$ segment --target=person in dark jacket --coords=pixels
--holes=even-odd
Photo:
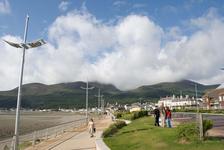
[[[161,126],[159,125],[160,111],[156,105],[156,108],[154,110],[155,124],[155,126]]]

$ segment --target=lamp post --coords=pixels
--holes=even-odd
[[[82,87],[81,88],[86,90],[86,118],[88,121],[88,91],[90,88],[90,90],[94,88],[95,87],[89,87],[88,84],[88,79],[86,83],[86,88]]]
[[[195,83],[195,93],[197,105],[197,117],[199,128],[199,139],[202,140],[203,138],[203,116],[200,112],[199,114],[199,105],[198,100],[197,87],[197,83]]]
[[[224,108],[223,107],[220,101],[219,104],[220,109]],[[222,83],[219,87],[223,88],[224,83]],[[224,71],[224,68],[220,68],[220,70]],[[222,102],[224,100],[222,96],[221,99]]]
[[[142,102],[143,98],[141,97],[137,99],[140,101],[140,107],[142,110]]]
[[[24,34],[23,43],[15,43],[5,40],[4,41],[8,44],[16,48],[22,48],[23,50],[22,56],[22,60],[20,76],[18,91],[17,100],[16,118],[15,125],[15,129],[14,140],[15,140],[13,144],[14,147],[13,148],[14,150],[18,150],[19,140],[19,133],[20,115],[20,111],[21,97],[23,80],[23,75],[25,59],[25,55],[26,49],[38,47],[46,43],[43,39],[39,40],[29,43],[26,43],[27,38],[28,24],[29,20],[29,16],[27,15],[26,19],[25,28]]]
[[[197,91],[197,83],[195,83],[195,93],[196,103],[197,109],[197,113],[199,113],[198,98]]]
[[[98,97],[97,95],[98,99],[98,110],[100,107],[100,97],[101,99],[100,92],[100,87],[98,90]]]
[[[101,108],[102,109],[102,99],[104,95],[101,95],[100,88],[98,90],[98,96],[95,95],[96,98],[97,96],[98,100],[98,114],[99,112],[100,106]],[[101,110],[101,111],[102,111],[102,110]]]
[[[103,98],[103,96],[101,96],[101,108],[103,113],[104,113],[105,107],[104,108],[105,102]]]

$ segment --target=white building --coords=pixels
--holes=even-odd
[[[173,97],[169,97],[161,98],[158,102],[158,106],[164,105],[165,107],[167,106],[172,109],[180,109],[184,107],[197,107],[197,102],[195,98],[193,97],[189,97],[187,94],[185,97],[181,96],[179,97],[175,97],[175,95],[171,96]],[[200,106],[202,102],[202,100],[200,99],[198,99],[198,105]]]

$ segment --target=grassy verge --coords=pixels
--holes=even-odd
[[[213,150],[211,149],[219,150],[223,150],[224,148],[224,141],[219,139],[212,139],[204,141],[196,141],[189,143],[182,142],[178,139],[177,130],[176,128],[164,128],[154,127],[153,123],[154,121],[152,117],[145,117],[133,121],[132,123],[125,127],[121,129],[111,137],[104,138],[105,143],[113,150],[126,150],[124,149],[133,150],[165,150],[163,149],[170,150]]]
[[[23,143],[19,145],[20,150],[24,150],[28,147],[32,145],[32,142],[28,141],[27,142],[23,142]]]

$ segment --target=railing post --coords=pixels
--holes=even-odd
[[[203,116],[200,112],[198,117],[199,121],[198,119],[199,123],[199,136],[200,140],[203,140],[203,135],[204,137],[203,132]]]
[[[57,136],[57,128],[55,128],[55,139]]]
[[[33,138],[32,145],[33,147],[36,143],[36,131],[33,132]]]
[[[9,148],[7,144],[6,144],[3,149],[4,150],[9,150]]]
[[[73,127],[73,129],[76,129],[76,122],[74,122]]]
[[[14,148],[14,144],[15,146],[14,142],[15,144],[15,136],[13,136],[10,148],[10,150],[13,150]]]
[[[61,131],[63,135],[64,132],[64,126],[62,126],[62,130]]]
[[[88,125],[88,118],[86,118],[86,125]]]
[[[47,141],[48,137],[48,129],[47,127],[45,135]]]

